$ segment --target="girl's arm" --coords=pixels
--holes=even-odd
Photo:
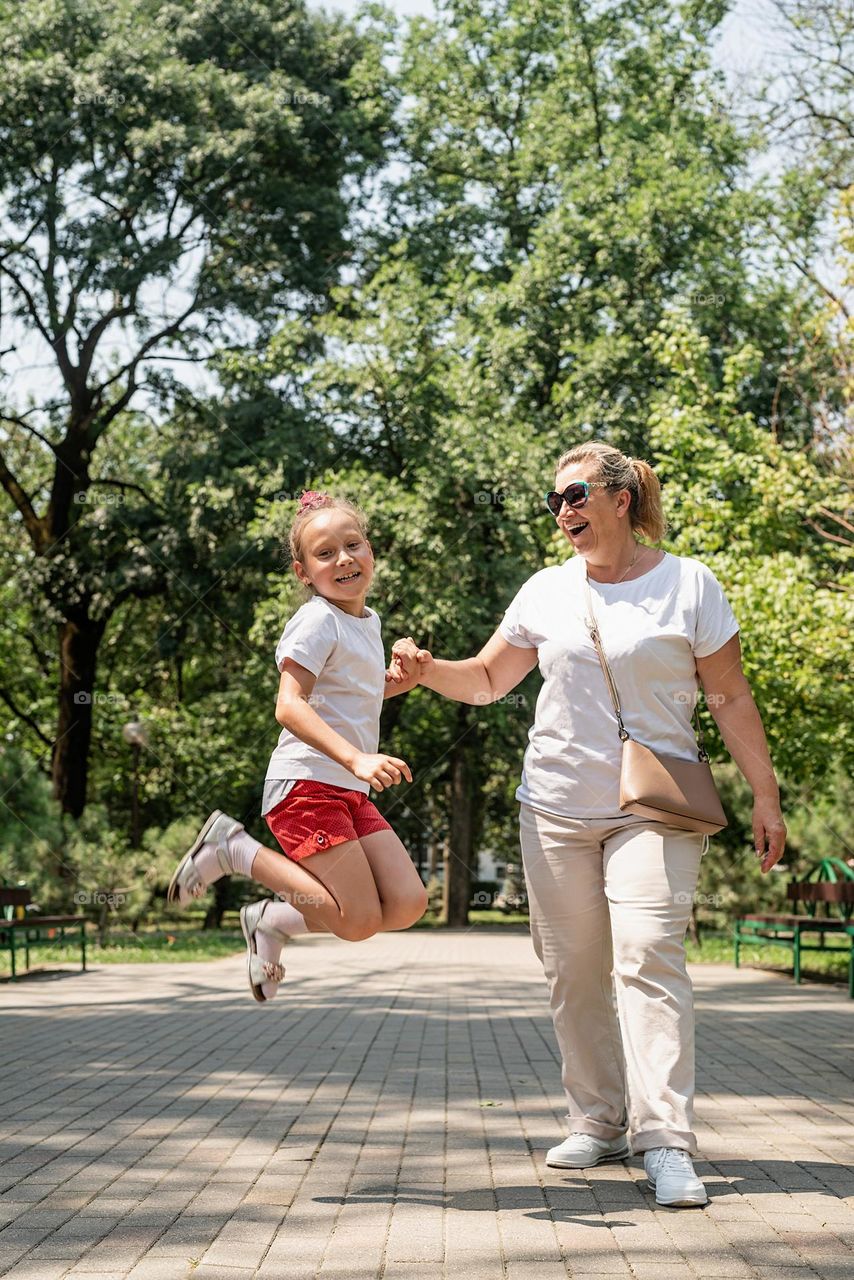
[[[409,673],[404,665],[394,654],[385,675],[384,700],[411,691],[419,682],[418,664],[414,661],[408,664]]]
[[[428,651],[417,648],[411,638],[394,643],[393,652],[405,665],[407,661],[417,661],[419,683],[453,700],[475,705],[489,704],[502,697],[516,686],[537,664],[537,651],[533,648],[523,648],[509,644],[497,630],[477,656],[457,661],[435,659]]]
[[[360,752],[334,730],[319,715],[309,703],[317,678],[306,668],[287,657],[282,670],[276,705],[277,722],[307,745],[320,751],[378,791],[400,782],[402,776],[411,782],[412,778],[408,765],[401,759],[386,755]]]
[[[786,829],[780,806],[779,789],[771,760],[761,719],[741,664],[740,640],[737,634],[713,654],[696,660],[697,670],[708,706],[718,726],[727,749],[753,791],[753,832],[756,851],[762,858],[761,870],[766,873],[781,858],[785,847]]]

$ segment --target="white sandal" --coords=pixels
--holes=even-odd
[[[228,838],[244,829],[241,823],[216,810],[207,819],[191,847],[178,864],[170,882],[167,892],[167,902],[178,902],[182,907],[201,897],[218,876],[205,880],[200,873],[193,858],[205,843],[216,844],[217,858],[222,875],[235,874],[229,858],[227,844]]]
[[[267,1002],[268,998],[262,993],[261,986],[268,982],[280,983],[285,977],[285,969],[282,964],[274,961],[262,961],[257,953],[255,934],[261,932],[279,941],[284,947],[290,936],[263,920],[263,915],[271,899],[265,899],[243,907],[240,912],[241,927],[247,944],[247,966],[249,986],[254,999],[258,1002]]]

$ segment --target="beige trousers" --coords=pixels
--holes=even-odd
[[[629,1130],[634,1153],[660,1146],[678,1147],[693,1154],[694,1030],[692,986],[686,970],[684,943],[705,837],[633,816],[620,820],[564,819],[522,804],[520,819],[522,856],[529,898],[533,944],[549,982],[552,1016],[561,1057],[570,1131],[611,1140]]]

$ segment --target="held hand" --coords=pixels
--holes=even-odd
[[[753,823],[754,846],[757,854],[761,859],[761,872],[766,873],[780,860],[784,851],[787,832],[779,802],[773,798],[754,798]]]
[[[405,777],[407,781],[412,782],[412,776],[408,765],[401,759],[384,754],[358,753],[351,770],[361,781],[368,782],[374,790],[381,792],[388,786],[396,785]]]
[[[414,662],[402,661],[400,657],[394,653],[388,668],[385,673],[385,683],[393,683],[396,687],[396,693],[402,693],[407,692],[417,684],[419,679],[418,664]]]
[[[414,670],[407,676],[406,669],[398,658],[392,658],[388,665],[388,670],[385,674],[385,684],[393,686],[391,692],[384,696],[392,696],[398,694],[406,694],[419,683],[419,672],[417,672],[417,663],[414,663]]]
[[[408,678],[414,678],[416,682],[422,679],[432,665],[434,660],[430,652],[417,646],[412,637],[406,637],[396,641],[392,648],[393,660],[398,662]]]

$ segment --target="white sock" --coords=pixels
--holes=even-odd
[[[263,847],[260,842],[251,836],[244,828],[234,835],[230,836],[227,843],[229,860],[235,872],[252,879],[252,864],[259,849]]]
[[[241,874],[251,878],[251,866],[257,852],[262,846],[242,828],[236,835],[229,837],[227,844],[228,860],[235,874]],[[205,885],[210,885],[222,877],[224,873],[220,864],[216,844],[212,842],[205,842],[196,853],[193,859],[198,873]],[[193,895],[188,895],[186,901],[192,900]],[[181,901],[183,906],[186,899],[182,896]]]
[[[260,929],[255,932],[255,946],[258,957],[263,961],[270,961],[274,963],[279,963],[281,959],[282,945],[280,941],[271,937]],[[261,992],[267,1000],[273,999],[277,993],[279,985],[277,982],[269,981],[261,984]],[[266,910],[264,916],[265,921],[269,920],[272,903]]]
[[[275,927],[291,937],[303,935],[309,932],[308,926],[302,914],[291,904],[287,902],[271,902],[265,912],[265,920]]]
[[[290,937],[309,932],[304,917],[290,904],[286,902],[270,901],[264,911],[263,923],[282,932]],[[255,945],[258,956],[263,961],[271,961],[278,964],[281,960],[282,943],[260,928],[255,931]],[[273,999],[277,993],[279,984],[274,982],[261,983],[261,992],[267,1000]]]

